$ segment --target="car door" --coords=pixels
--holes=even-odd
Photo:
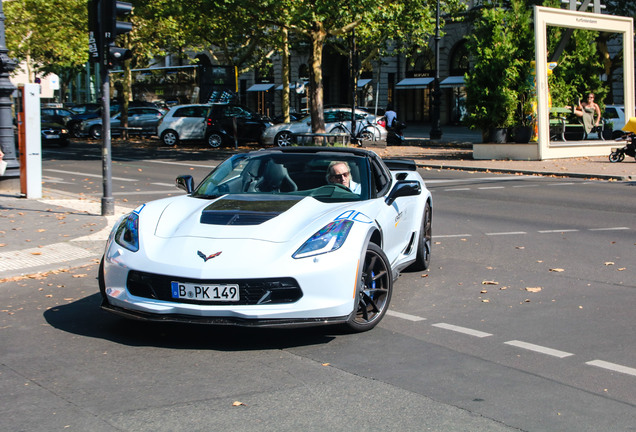
[[[157,126],[163,114],[160,110],[149,108],[138,108],[140,109],[131,110],[133,115],[129,115],[129,127],[140,128],[143,132],[156,134]]]
[[[236,105],[227,110],[227,111],[232,117],[236,119],[237,129],[237,134],[239,141],[259,141],[264,127],[264,125],[260,115],[252,112],[246,108]]]
[[[206,119],[209,108],[206,106],[190,106],[177,109],[172,116],[172,128],[176,130],[182,140],[183,139],[200,140],[204,138],[206,123]]]
[[[391,263],[398,259],[410,241],[414,230],[414,219],[418,216],[413,214],[412,207],[413,197],[399,197],[389,205],[382,203],[376,218],[383,230],[383,248]],[[391,174],[376,161],[372,159],[370,162],[373,188],[383,202],[391,189],[395,186],[395,182],[391,180]]]

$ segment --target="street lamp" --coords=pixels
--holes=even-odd
[[[437,140],[442,137],[442,133],[440,123],[440,118],[441,92],[439,82],[439,71],[440,67],[439,54],[440,28],[439,24],[440,16],[440,2],[437,0],[436,13],[436,27],[434,40],[435,54],[435,73],[434,82],[433,99],[432,106],[433,104],[432,119],[432,127],[430,133],[430,138]]]
[[[10,72],[14,70],[16,66],[16,62],[8,56],[8,50],[6,46],[5,35],[4,17],[2,2],[0,2],[0,148],[4,154],[3,158],[7,163],[7,169],[3,178],[19,177],[19,164],[16,151],[13,122],[11,109],[12,105],[11,96],[16,87],[10,82],[9,77]]]

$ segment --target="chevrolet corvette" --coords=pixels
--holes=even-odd
[[[375,153],[361,148],[329,147],[284,147],[235,154],[218,165],[196,187],[193,178],[187,175],[177,177],[176,184],[186,194],[145,203],[116,223],[108,239],[98,275],[103,309],[126,317],[144,320],[253,326],[287,326],[341,324],[356,332],[369,330],[380,322],[389,307],[395,281],[401,272],[428,268],[431,256],[432,197],[412,160],[384,160]]]

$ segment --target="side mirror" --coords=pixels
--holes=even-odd
[[[387,205],[392,205],[395,200],[399,197],[410,196],[415,196],[421,194],[421,186],[419,182],[415,181],[398,181],[394,186],[388,195],[385,201]]]
[[[185,190],[188,194],[191,194],[194,189],[194,181],[192,176],[190,175],[181,175],[176,178],[175,183],[175,184],[177,188]]]

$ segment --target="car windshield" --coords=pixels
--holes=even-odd
[[[325,151],[316,153],[276,153],[272,152],[234,155],[215,168],[192,193],[193,198],[214,198],[227,194],[276,194],[310,196],[324,202],[357,201],[369,198],[369,170],[366,158],[359,156]]]

